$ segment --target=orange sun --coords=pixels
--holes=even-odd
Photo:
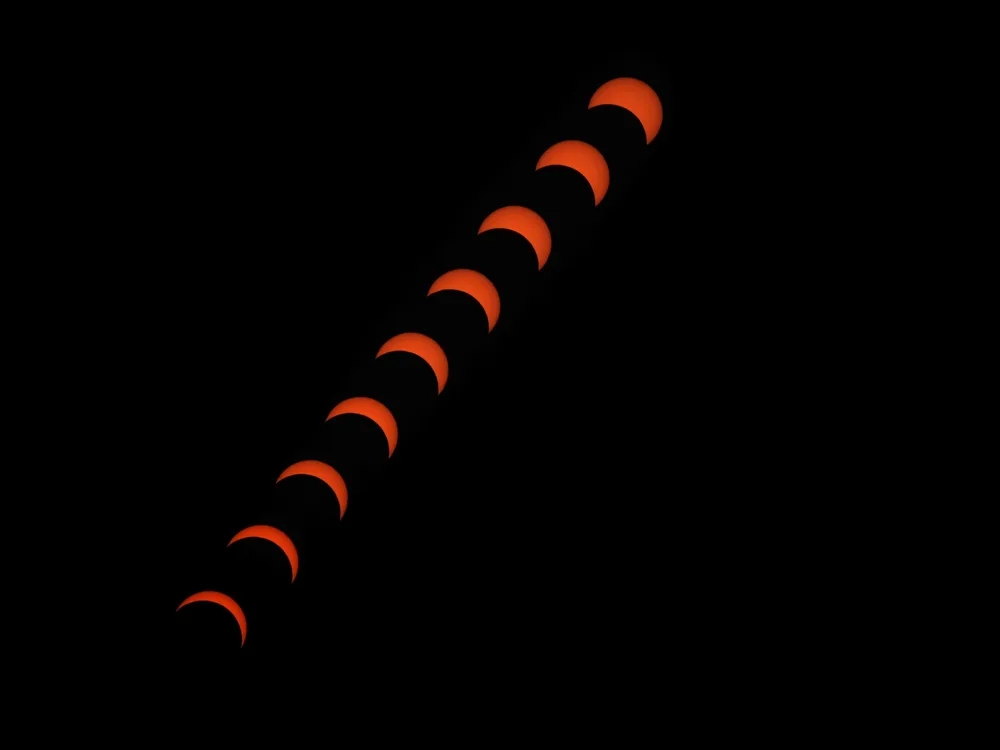
[[[378,351],[376,358],[388,353],[401,351],[415,354],[421,358],[433,369],[438,385],[438,393],[441,393],[446,383],[448,375],[448,363],[446,355],[438,343],[424,334],[410,332],[393,336]]]
[[[227,546],[231,545],[237,541],[250,538],[258,538],[270,541],[277,545],[285,554],[291,566],[291,579],[293,583],[298,573],[299,561],[297,550],[293,542],[285,533],[278,529],[267,525],[254,525],[246,528],[236,534],[230,541]]]
[[[346,484],[338,471],[327,464],[316,460],[305,460],[293,464],[284,470],[275,483],[277,483],[290,476],[301,475],[311,476],[321,480],[334,492],[340,506],[340,515],[342,519],[347,507],[347,489]]]
[[[234,617],[239,625],[242,637],[241,642],[241,647],[245,643],[247,632],[247,622],[244,612],[235,600],[225,594],[215,591],[204,591],[192,595],[187,598],[177,607],[177,611],[190,604],[197,602],[210,602],[222,606],[230,612]]]
[[[331,411],[327,417],[327,421],[338,415],[352,413],[364,416],[375,422],[382,430],[388,443],[388,454],[390,458],[396,446],[398,438],[398,429],[397,424],[390,410],[383,403],[368,397],[353,397],[340,402]]]
[[[550,231],[547,225],[540,215],[530,209],[520,206],[507,206],[494,211],[484,220],[479,229],[478,234],[495,229],[508,229],[518,233],[531,244],[537,256],[539,271],[544,266],[550,254],[552,242]]]
[[[495,287],[486,276],[478,272],[466,269],[457,269],[444,274],[435,281],[428,292],[428,296],[443,290],[455,290],[463,292],[473,297],[482,307],[487,315],[488,325],[488,331],[492,331],[498,319],[500,312],[500,300],[499,295]]]
[[[549,166],[567,166],[582,174],[588,181],[594,193],[596,207],[605,196],[609,187],[610,179],[609,168],[603,156],[596,148],[584,142],[575,140],[567,140],[553,145],[543,153],[536,166],[536,170]]]
[[[653,89],[645,83],[635,78],[618,78],[607,82],[597,89],[590,101],[587,109],[605,105],[619,106],[632,113],[640,122],[645,132],[647,145],[655,138],[662,124],[663,118],[662,104]]]

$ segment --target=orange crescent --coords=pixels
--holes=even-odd
[[[463,292],[473,297],[482,307],[486,313],[488,320],[488,331],[492,331],[497,322],[500,312],[500,299],[496,288],[486,276],[478,272],[467,269],[455,269],[444,274],[434,281],[428,292],[428,296],[443,290],[455,290]]]
[[[553,145],[543,153],[536,166],[536,170],[549,166],[567,166],[577,171],[587,179],[594,193],[596,207],[606,195],[610,182],[609,167],[602,154],[594,147],[582,141],[568,140]]]
[[[293,464],[284,470],[276,481],[277,483],[290,476],[301,475],[311,476],[321,480],[333,490],[340,506],[340,515],[342,519],[347,507],[347,489],[345,481],[337,470],[325,463],[315,460],[305,460]]]
[[[446,355],[440,345],[428,336],[418,333],[403,333],[390,338],[380,349],[376,355],[376,359],[386,353],[398,351],[408,352],[419,356],[433,369],[438,385],[438,393],[440,394],[444,387],[448,376],[448,363]]]
[[[283,532],[277,528],[265,525],[255,525],[246,528],[236,534],[227,545],[228,547],[237,541],[249,538],[258,538],[270,541],[277,545],[285,554],[291,566],[292,575],[291,579],[293,583],[298,573],[299,560],[297,550],[291,539]]]
[[[364,416],[372,420],[381,428],[388,442],[389,457],[391,457],[398,441],[398,429],[397,424],[390,410],[383,403],[368,397],[352,397],[338,403],[329,414],[326,421],[338,415],[352,413]]]
[[[623,107],[637,117],[645,132],[647,145],[655,138],[662,124],[663,118],[663,110],[661,102],[653,89],[643,81],[633,78],[624,77],[613,79],[600,86],[591,98],[588,109],[604,105]]]
[[[187,598],[177,607],[177,611],[191,603],[200,602],[208,602],[215,603],[224,607],[233,615],[240,627],[242,637],[241,644],[241,648],[245,643],[247,632],[247,623],[245,615],[240,607],[235,600],[228,596],[219,592],[213,591],[204,591],[192,595]]]
[[[552,242],[550,231],[546,223],[539,214],[525,207],[519,206],[507,206],[496,210],[486,217],[479,229],[478,234],[494,229],[507,229],[517,232],[531,244],[538,258],[538,267],[539,271],[544,266],[550,254]]]

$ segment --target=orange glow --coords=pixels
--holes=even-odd
[[[662,124],[663,116],[662,104],[652,88],[640,80],[633,78],[618,78],[607,82],[597,89],[590,101],[588,108],[605,105],[611,105],[621,107],[629,111],[638,118],[645,132],[647,145],[655,138]]]
[[[567,166],[577,171],[585,177],[593,189],[596,207],[606,195],[610,181],[609,167],[603,156],[596,148],[584,142],[575,140],[567,140],[556,144],[547,149],[540,158],[536,166],[536,170],[549,166]]]
[[[492,331],[498,319],[500,312],[500,300],[499,295],[495,287],[486,276],[478,272],[466,269],[457,269],[445,273],[434,282],[428,292],[428,296],[443,290],[455,290],[463,292],[473,297],[483,307],[488,319],[488,331]]]
[[[338,403],[328,415],[327,421],[340,414],[354,413],[364,416],[372,420],[381,428],[388,442],[389,457],[391,457],[398,441],[398,430],[396,422],[390,410],[379,401],[366,397],[353,397]]]
[[[230,597],[217,591],[203,591],[190,596],[181,603],[175,611],[178,611],[186,605],[197,602],[208,602],[215,603],[224,607],[233,615],[239,625],[242,635],[241,648],[245,642],[247,633],[247,623],[246,618],[240,606]]]
[[[231,545],[237,541],[249,538],[258,538],[270,541],[277,545],[285,554],[291,566],[292,575],[291,579],[294,583],[298,570],[299,560],[297,551],[293,542],[285,533],[278,529],[267,525],[254,525],[246,528],[236,534],[230,541],[227,546]]]
[[[432,369],[438,382],[438,393],[440,394],[444,387],[448,376],[448,364],[446,355],[438,343],[426,335],[411,332],[397,335],[389,339],[378,351],[376,358],[390,352],[401,351],[409,352],[422,358]]]
[[[289,476],[302,475],[311,476],[323,481],[333,490],[340,506],[340,517],[342,519],[347,507],[347,489],[345,481],[337,470],[325,463],[315,460],[304,460],[290,466],[276,479],[276,484]]]
[[[538,267],[539,271],[544,266],[550,254],[552,241],[548,226],[539,214],[527,208],[520,206],[507,206],[496,210],[486,217],[479,229],[478,234],[494,229],[509,229],[522,235],[532,246],[538,258]]]

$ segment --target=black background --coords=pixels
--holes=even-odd
[[[105,607],[89,604],[86,627],[144,679],[198,682],[199,675],[282,673],[331,685],[423,674],[450,675],[456,687],[515,677],[523,686],[610,684],[684,668],[690,674],[741,673],[736,661],[762,657],[753,641],[795,629],[787,608],[809,579],[790,562],[822,520],[800,503],[811,449],[801,441],[812,361],[788,352],[811,328],[789,314],[791,263],[774,183],[759,125],[768,116],[750,75],[683,24],[625,37],[594,23],[541,44],[514,33],[357,40],[343,27],[329,43],[297,26],[182,41],[109,54],[101,82],[73,113],[103,135],[77,150],[83,162],[100,167],[99,210],[85,220],[92,240],[86,271],[100,278],[78,332],[84,354],[70,359],[94,384],[79,411],[101,426],[83,441],[116,469],[92,468],[110,546],[94,541],[82,583],[124,591]],[[636,76],[655,87],[665,108],[664,127],[648,147],[637,120],[615,108],[586,109],[599,84],[618,76]],[[542,151],[566,137],[591,141],[608,156],[612,186],[596,209],[585,181],[568,169],[533,170]],[[436,276],[474,261],[491,264],[503,303],[499,323],[490,334],[480,308],[458,293],[424,297]],[[475,234],[488,212],[515,202],[539,209],[554,231],[552,255],[541,273],[528,246],[510,233]],[[400,443],[390,461],[377,428],[359,417],[322,421],[337,401],[377,389],[399,400]],[[452,372],[440,397],[426,365],[403,354],[373,361],[388,336],[422,329],[444,343]],[[273,481],[294,460],[323,457],[341,463],[349,483],[349,510],[338,524],[332,493],[310,491],[312,480]],[[302,566],[294,585],[280,550],[263,540],[225,547],[234,532],[252,523],[274,523],[296,539]],[[248,614],[248,638],[242,649],[235,621],[218,606],[176,607],[187,595],[207,588],[232,593]]]

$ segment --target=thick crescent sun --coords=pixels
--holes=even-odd
[[[388,454],[390,458],[396,446],[398,438],[398,429],[397,424],[390,410],[383,403],[368,397],[352,397],[338,403],[331,411],[327,417],[327,421],[338,415],[352,413],[364,416],[375,422],[382,429],[388,444]]]
[[[534,211],[525,207],[512,205],[497,209],[487,216],[478,230],[478,234],[495,229],[507,229],[518,233],[530,243],[536,254],[538,261],[538,270],[542,269],[549,257],[552,244],[551,232],[543,218]]]
[[[422,359],[432,368],[438,384],[438,393],[440,394],[446,384],[448,375],[448,363],[446,355],[438,343],[424,334],[409,332],[396,335],[386,341],[376,354],[376,358],[392,352],[407,352],[417,355]]]
[[[618,106],[631,112],[640,122],[645,133],[647,145],[655,138],[662,124],[663,118],[663,110],[661,102],[655,92],[649,85],[638,79],[625,77],[611,80],[602,85],[593,95],[587,109],[605,105]]]
[[[488,331],[492,331],[497,322],[500,312],[500,300],[499,295],[495,287],[485,275],[469,269],[455,269],[444,274],[434,281],[428,292],[428,296],[444,290],[455,290],[463,292],[471,296],[480,304],[487,316]]]
[[[321,480],[334,492],[340,506],[340,515],[342,519],[347,507],[347,489],[345,481],[337,470],[325,463],[315,460],[304,460],[291,465],[283,471],[276,481],[277,483],[288,477],[299,475],[311,476]]]
[[[227,546],[244,539],[255,538],[267,540],[277,545],[285,554],[291,566],[291,581],[294,582],[297,575],[299,564],[299,559],[296,547],[290,538],[283,532],[277,528],[265,525],[255,525],[246,528],[237,533],[230,541]]]
[[[236,601],[227,595],[216,591],[203,591],[192,595],[187,598],[177,607],[177,611],[190,604],[197,602],[208,602],[217,604],[228,610],[235,618],[240,628],[242,638],[241,641],[241,647],[245,643],[247,632],[247,623],[245,615],[243,611]]]
[[[565,166],[575,170],[585,177],[593,190],[596,206],[603,200],[609,187],[610,179],[609,167],[602,154],[590,144],[576,140],[566,140],[553,145],[542,154],[536,166],[536,170],[549,166]]]

